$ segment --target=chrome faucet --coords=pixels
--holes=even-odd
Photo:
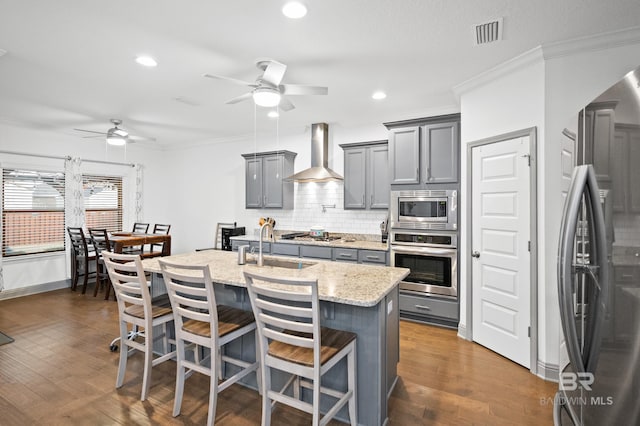
[[[273,227],[270,222],[266,221],[260,228],[259,241],[259,252],[257,262],[257,266],[264,266],[263,251],[263,237],[264,229],[266,228],[270,228],[272,233],[273,231]],[[267,232],[267,238],[269,238],[269,234]]]

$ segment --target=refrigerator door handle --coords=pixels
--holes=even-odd
[[[558,292],[561,322],[569,359],[576,372],[585,372],[585,367],[581,353],[580,344],[574,319],[575,315],[572,296],[573,280],[574,241],[581,207],[582,197],[587,185],[587,180],[589,165],[585,165],[574,168],[571,184],[567,196],[564,207],[560,233],[558,261]]]
[[[594,171],[592,166],[588,165],[586,188],[588,191],[588,199],[590,204],[593,222],[593,235],[592,239],[595,250],[594,263],[595,268],[590,271],[597,271],[593,279],[596,286],[594,304],[591,321],[589,323],[592,325],[588,331],[590,333],[589,342],[588,355],[585,368],[587,372],[595,373],[601,341],[602,328],[605,318],[608,301],[610,287],[606,228],[603,209],[600,200],[600,193]]]

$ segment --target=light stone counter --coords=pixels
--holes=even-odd
[[[254,264],[237,265],[238,253],[215,250],[202,251],[175,255],[163,258],[170,262],[192,265],[209,265],[212,279],[216,283],[225,284],[242,287],[246,287],[243,271],[286,278],[318,279],[318,288],[320,300],[365,307],[375,306],[390,292],[396,288],[400,281],[410,273],[409,269],[403,268],[325,261],[313,259],[295,259],[277,256],[264,256],[265,260],[272,259],[281,259],[292,263],[299,262],[306,266],[301,269],[293,269],[270,266],[258,267]],[[157,258],[143,260],[144,270],[155,274],[161,272]]]

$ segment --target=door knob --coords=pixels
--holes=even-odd
[[[479,258],[480,256],[480,252],[476,251],[473,251],[471,255],[471,256],[475,258]]]

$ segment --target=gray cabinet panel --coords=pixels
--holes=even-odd
[[[458,302],[422,296],[416,296],[400,293],[399,306],[400,311],[421,315],[439,317],[454,320],[458,320]]]
[[[383,265],[387,264],[387,251],[367,250],[358,250],[358,263],[367,263]]]
[[[420,128],[417,126],[391,130],[389,134],[389,162],[390,184],[415,184],[420,183],[419,165],[420,157]]]
[[[364,209],[366,206],[365,202],[366,192],[366,148],[362,147],[360,148],[352,148],[344,150],[344,168],[345,172],[344,179],[344,209]]]
[[[280,155],[274,155],[272,156],[267,156],[263,158],[263,176],[264,181],[263,185],[264,191],[263,198],[264,196],[263,205],[266,208],[283,208],[283,157]]]
[[[640,212],[640,166],[639,168],[640,160],[640,128],[637,128],[629,132],[629,186],[630,210],[634,213]]]
[[[246,194],[246,208],[257,208],[262,207],[263,194],[262,189],[263,185],[262,180],[263,173],[262,172],[262,158],[246,159]]]
[[[333,248],[333,261],[358,262],[358,249],[340,248]]]
[[[270,253],[271,245],[271,243],[267,242],[263,242],[262,245],[262,252],[265,253]],[[252,241],[250,242],[250,246],[256,253],[259,251],[259,247],[260,245],[259,241]]]
[[[344,149],[345,172],[344,177],[344,209],[387,209],[389,205],[389,196],[390,192],[388,146],[387,141],[377,141],[352,144],[339,145]]]
[[[423,158],[423,179],[425,183],[454,183],[458,181],[458,122],[450,122],[424,126],[422,136],[424,141]]]
[[[332,247],[314,246],[308,246],[304,245],[300,247],[300,256],[305,257],[332,260]]]
[[[297,154],[289,151],[274,151],[261,153],[243,154],[246,162],[245,171],[246,208],[273,208],[288,209],[293,208],[293,182],[283,180],[294,173],[294,159]]]
[[[369,194],[370,209],[387,209],[389,206],[390,186],[389,181],[389,175],[388,144],[371,146],[368,150],[368,182],[367,186]]]
[[[299,245],[284,243],[286,244],[280,243],[273,243],[271,249],[271,253],[275,255],[281,255],[299,257],[300,253],[300,247]]]

